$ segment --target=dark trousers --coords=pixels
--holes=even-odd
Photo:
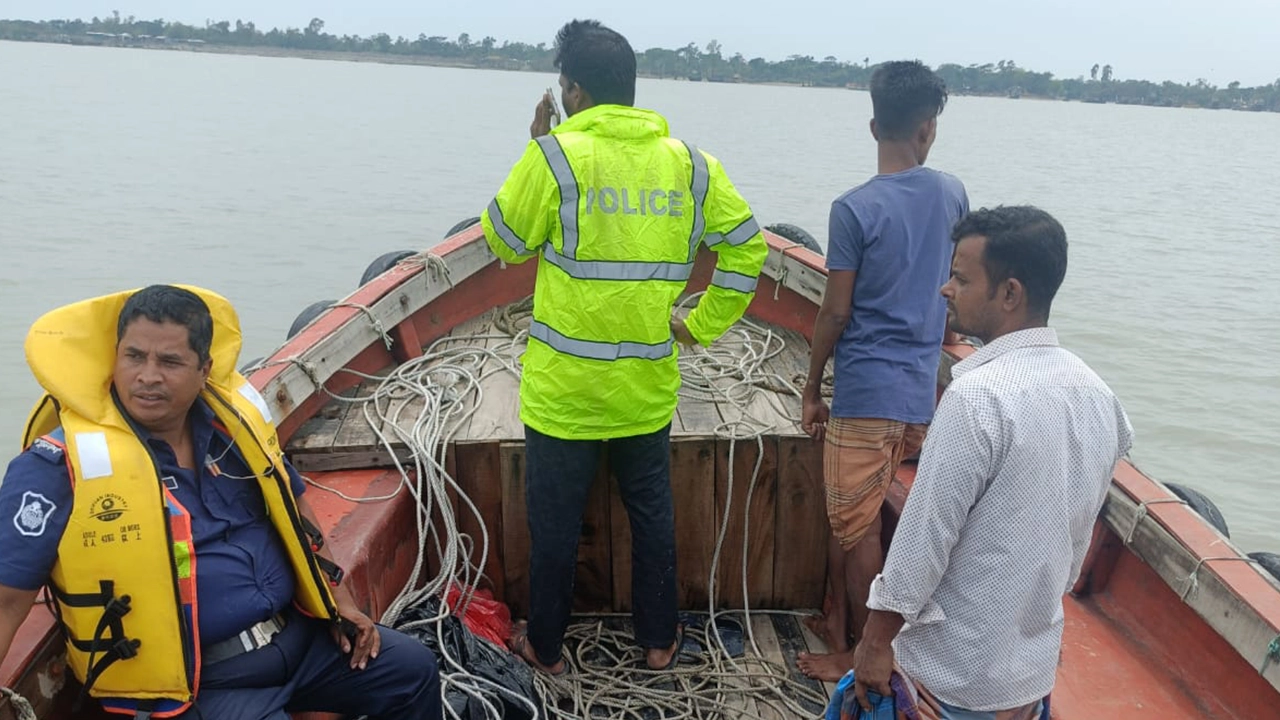
[[[629,517],[632,539],[632,607],[637,643],[646,648],[667,648],[674,642],[677,620],[674,515],[670,478],[670,426],[645,435],[599,441],[565,440],[548,436],[526,426],[526,503],[531,546],[529,640],[540,662],[550,666],[559,661],[563,639],[572,610],[578,546],[587,496],[595,478],[601,451],[607,447],[608,461]]]
[[[196,705],[178,717],[185,720],[288,720],[290,712],[316,711],[368,716],[372,720],[439,720],[443,717],[440,683],[434,654],[418,641],[399,632],[379,626],[382,644],[377,658],[370,659],[365,670],[354,670],[349,667],[350,656],[342,654],[330,633],[328,624],[290,611],[288,624],[267,646],[204,667]]]

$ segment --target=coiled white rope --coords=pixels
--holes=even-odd
[[[528,709],[535,718],[641,718],[643,709],[669,719],[756,718],[767,707],[771,717],[801,717],[815,714],[802,701],[821,707],[826,700],[822,693],[793,678],[786,666],[767,660],[757,644],[747,603],[749,521],[745,523],[764,455],[763,437],[776,427],[752,415],[750,406],[761,397],[778,404],[778,392],[800,396],[794,380],[765,370],[765,363],[785,351],[785,341],[771,330],[743,319],[711,347],[681,351],[682,396],[734,408],[739,417],[719,423],[714,435],[729,440],[728,496],[733,497],[737,443],[754,442],[758,451],[742,509],[725,502],[710,570],[707,629],[685,631],[708,651],[694,663],[683,662],[671,670],[648,670],[643,652],[629,635],[606,628],[600,619],[573,624],[565,635],[571,669],[561,677],[534,672],[534,684],[542,706],[468,671],[449,652],[440,621],[450,613],[463,614],[474,595],[491,544],[479,511],[446,470],[444,452],[483,401],[483,380],[496,372],[519,375],[518,356],[526,338],[531,301],[504,307],[495,314],[495,325],[506,333],[497,347],[479,347],[496,336],[450,336],[434,342],[424,353],[381,378],[354,373],[380,382],[371,394],[360,397],[331,396],[343,403],[356,403],[403,480],[392,494],[356,500],[308,479],[311,484],[355,502],[380,502],[407,491],[414,497],[419,552],[407,582],[380,618],[383,624],[394,626],[406,609],[433,597],[441,599],[439,616],[397,625],[403,631],[434,625],[442,657],[441,684],[477,700],[490,718],[502,718],[502,711],[487,697],[500,696]],[[740,611],[750,651],[741,658],[732,658],[716,628],[716,617],[732,613],[717,609],[716,578],[731,512],[743,512],[742,583],[744,609]],[[480,529],[478,541],[461,532],[448,497],[456,495],[459,513],[469,513]],[[424,576],[429,547],[441,565],[433,578]],[[443,602],[455,581],[464,590],[453,608]],[[698,298],[687,297],[681,308]]]

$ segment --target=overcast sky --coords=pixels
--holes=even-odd
[[[1115,78],[1187,81],[1203,78],[1221,86],[1237,79],[1247,86],[1274,83],[1280,76],[1280,1],[1271,0],[933,0],[861,2],[846,0],[618,0],[614,2],[555,0],[243,0],[0,0],[0,18],[43,19],[106,16],[115,8],[124,16],[202,24],[207,20],[253,20],[259,28],[305,26],[313,16],[325,20],[327,33],[369,35],[381,32],[413,39],[421,33],[454,37],[466,31],[476,40],[490,34],[500,41],[551,42],[557,27],[573,17],[596,17],[626,35],[639,52],[652,46],[674,48],[693,42],[703,48],[712,38],[722,43],[724,53],[778,60],[793,54],[844,60],[918,58],[934,66],[948,62],[967,64],[1012,59],[1022,67],[1068,77],[1087,75],[1093,63],[1113,65]]]

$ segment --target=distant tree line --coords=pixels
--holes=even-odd
[[[141,20],[115,12],[107,18],[38,21],[0,20],[0,39],[11,40],[133,46],[190,45],[194,44],[342,53],[372,53],[465,66],[553,72],[554,49],[545,43],[499,42],[490,35],[475,41],[467,32],[455,37],[420,34],[415,40],[381,33],[366,37],[325,33],[323,19],[313,18],[306,27],[262,30],[250,21],[207,21],[203,27],[162,20]],[[1092,65],[1088,77],[1056,78],[1049,72],[1036,72],[1019,67],[1012,59],[990,64],[972,65],[944,64],[936,68],[954,94],[1043,98],[1091,102],[1280,112],[1280,79],[1269,85],[1246,88],[1236,81],[1222,89],[1202,79],[1189,83],[1114,80],[1112,65]],[[875,67],[868,58],[850,62],[828,56],[818,60],[811,56],[792,55],[780,61],[744,57],[741,53],[726,56],[720,43],[714,40],[701,47],[693,43],[677,49],[651,48],[637,54],[638,70],[642,76],[718,82],[789,83],[811,86],[865,88]]]

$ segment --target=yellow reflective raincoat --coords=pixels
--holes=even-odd
[[[540,255],[528,349],[522,357],[521,420],[540,433],[563,439],[604,439],[653,433],[672,421],[680,383],[676,345],[669,326],[672,310],[691,274],[698,246],[704,244],[719,255],[711,285],[685,323],[700,344],[709,345],[742,316],[751,300],[768,248],[750,209],[715,158],[669,135],[666,121],[654,111],[615,105],[600,105],[577,113],[545,136],[532,140],[482,217],[486,239],[496,256],[514,264]]]

